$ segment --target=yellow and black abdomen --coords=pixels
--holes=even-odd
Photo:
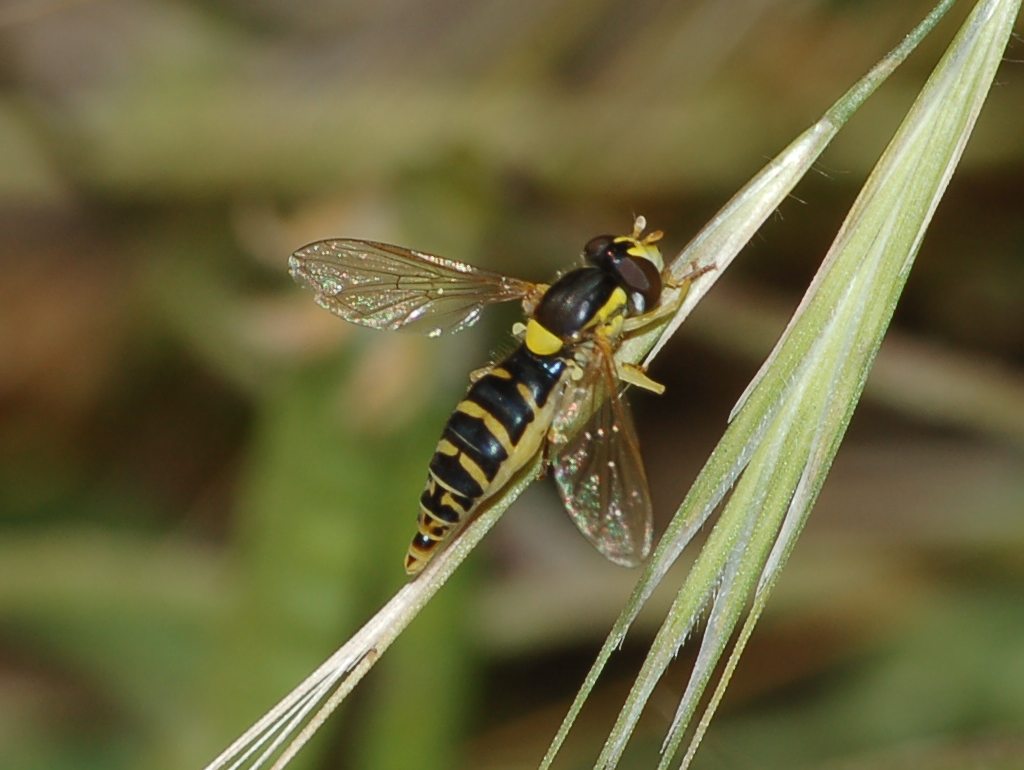
[[[574,342],[581,333],[598,328],[618,329],[629,301],[611,270],[591,265],[568,272],[546,290],[527,325],[523,344],[503,362],[491,368],[473,384],[447,423],[430,464],[428,478],[420,500],[419,530],[409,547],[405,570],[411,575],[419,572],[442,543],[475,511],[478,505],[503,487],[535,454],[547,436],[559,399],[560,387],[570,370]]]
[[[524,344],[503,361],[486,372],[473,384],[448,421],[430,464],[427,481],[420,500],[419,531],[410,544],[406,560],[406,571],[411,574],[419,572],[437,549],[465,519],[472,515],[479,504],[497,491],[534,456],[547,434],[555,404],[553,395],[566,374],[567,364],[560,356],[536,355]]]

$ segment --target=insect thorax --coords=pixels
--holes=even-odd
[[[567,273],[549,287],[541,299],[526,327],[526,347],[536,355],[551,355],[562,354],[565,345],[585,337],[588,332],[611,338],[618,337],[624,317],[647,310],[645,300],[627,294],[621,276],[615,271],[605,266],[587,266]]]

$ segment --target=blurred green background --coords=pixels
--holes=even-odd
[[[570,265],[588,237],[628,230],[635,212],[666,232],[666,252],[676,252],[752,173],[812,121],[926,13],[930,3],[839,0],[425,2],[2,0],[0,14],[0,760],[2,768],[199,768],[294,685],[404,583],[402,562],[433,442],[472,370],[508,347],[508,312],[455,339],[436,341],[352,329],[315,306],[286,276],[288,252],[311,240],[339,234],[402,243],[541,281]],[[699,768],[1024,768],[1024,44],[1018,35],[928,238],[834,471],[698,758]],[[609,565],[580,538],[545,483],[536,485],[511,511],[306,750],[295,767],[508,769],[535,766],[637,574]],[[786,323],[865,176],[969,7],[951,15],[864,108],[693,315],[652,371],[668,394],[633,398],[661,528],[724,428],[728,411]],[[570,737],[562,767],[589,767],[612,721],[657,620],[645,615]],[[630,767],[649,767],[687,677],[687,649],[655,695],[629,755]]]

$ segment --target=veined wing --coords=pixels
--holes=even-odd
[[[622,397],[610,346],[602,340],[594,340],[592,352],[580,379],[569,384],[553,426],[553,475],[562,500],[570,516],[587,539],[611,561],[624,566],[637,566],[650,551],[652,532],[652,509],[646,476],[629,407]],[[591,416],[572,438],[565,435],[566,428],[581,414]]]
[[[294,252],[289,260],[289,270],[294,280],[314,291],[317,303],[350,322],[382,330],[408,329],[421,331],[431,336],[460,331],[476,322],[485,306],[491,303],[522,299],[535,289],[535,284],[477,268],[464,263],[383,243],[352,239],[328,239],[309,244]]]

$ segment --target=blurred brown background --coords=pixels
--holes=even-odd
[[[666,232],[671,254],[770,157],[812,121],[926,14],[930,3],[840,0],[412,2],[2,0],[0,29],[0,766],[14,768],[194,768],[207,761],[316,665],[404,581],[402,563],[427,462],[446,413],[462,393],[467,372],[506,348],[511,315],[499,313],[461,338],[437,341],[354,330],[321,310],[286,277],[287,253],[312,239],[341,234],[402,243],[540,280],[568,266],[591,235],[628,230],[635,211]],[[930,234],[832,475],[696,763],[701,768],[899,768],[1024,767],[1024,137],[1024,43],[1017,37]],[[535,766],[635,577],[589,549],[542,483],[526,495],[388,654],[295,766],[307,768],[515,768]],[[773,344],[869,170],[969,6],[953,12],[861,112],[697,310],[652,372],[670,387],[664,398],[634,397],[661,528],[723,430],[728,410]],[[654,628],[654,613],[640,624],[572,735],[562,767],[590,767]],[[629,754],[631,767],[649,767],[686,679],[686,652],[656,695]]]

